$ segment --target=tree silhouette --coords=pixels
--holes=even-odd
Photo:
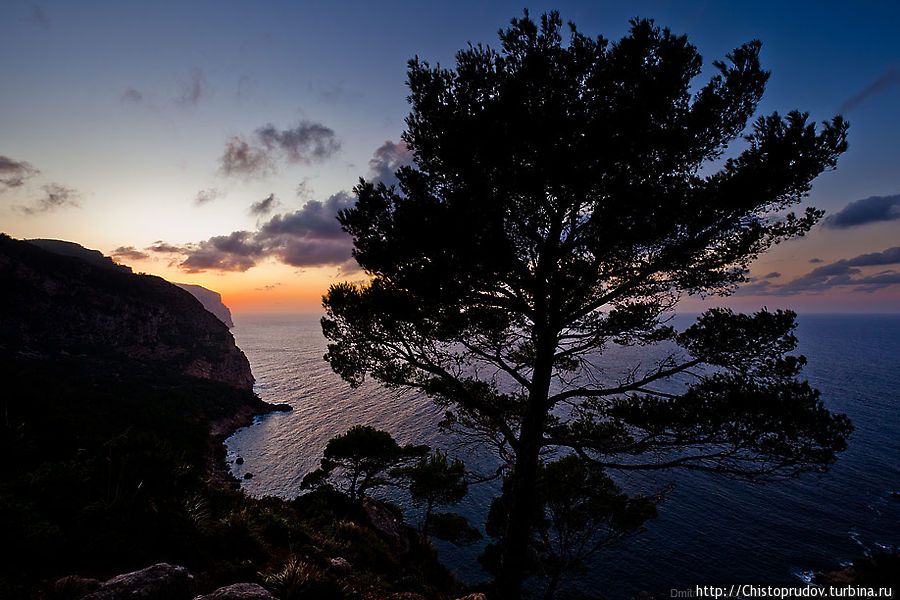
[[[390,471],[415,460],[428,453],[430,449],[427,445],[412,445],[400,446],[389,433],[369,426],[355,425],[345,433],[331,438],[326,445],[319,468],[307,474],[302,481],[301,488],[315,488],[330,480],[343,481],[343,489],[352,500],[356,500],[365,495],[368,490],[384,485],[393,484],[395,480]]]
[[[434,507],[460,503],[468,492],[464,462],[458,459],[449,460],[447,454],[439,450],[427,456],[420,458],[415,464],[395,469],[392,474],[407,480],[411,497],[416,504],[424,507],[425,511],[422,527],[422,536],[429,536],[429,527]]]
[[[323,331],[331,342],[326,358],[336,372],[355,385],[369,375],[387,385],[422,390],[448,409],[446,424],[492,445],[509,468],[505,528],[500,534],[496,584],[501,598],[520,598],[539,508],[536,504],[542,453],[551,450],[574,454],[597,469],[688,468],[761,481],[826,469],[852,429],[845,416],[828,413],[812,387],[797,378],[805,359],[787,354],[796,346],[794,313],[780,311],[741,315],[722,309],[710,310],[681,333],[666,324],[678,300],[688,294],[728,294],[744,279],[749,263],[772,244],[806,233],[822,213],[809,207],[800,216],[788,210],[806,196],[816,175],[833,167],[846,146],[847,124],[838,116],[818,128],[801,112],[760,117],[747,129],[769,76],[759,64],[759,41],[735,49],[704,85],[691,86],[703,63],[694,45],[645,19],[632,21],[630,33],[615,44],[581,35],[573,26],[565,43],[558,13],[546,14],[536,23],[526,15],[500,34],[500,50],[473,44],[457,54],[453,70],[412,59],[408,72],[411,109],[404,138],[416,165],[399,169],[397,187],[360,181],[355,207],[339,213],[339,222],[354,239],[354,257],[370,276],[369,283],[332,285],[324,299]],[[606,357],[618,346],[658,345],[666,351],[659,361],[644,359],[618,381],[604,371]]]

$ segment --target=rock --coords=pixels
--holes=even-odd
[[[96,590],[102,584],[99,580],[81,577],[76,575],[70,575],[57,580],[54,585],[54,597],[61,598],[80,598]]]
[[[81,600],[188,600],[192,598],[195,585],[194,577],[184,567],[170,565],[166,563],[159,563],[131,573],[119,575],[105,582],[95,591]]]
[[[187,291],[197,299],[203,306],[206,310],[214,315],[228,327],[233,329],[234,325],[229,308],[222,302],[221,295],[217,292],[195,284],[176,283],[172,282],[177,286]]]
[[[239,583],[220,588],[209,594],[195,597],[194,600],[277,600],[272,594],[260,585],[249,583]]]
[[[248,480],[253,478],[253,473],[248,472],[243,475],[243,479]]]
[[[390,509],[383,503],[368,497],[364,497],[362,503],[363,508],[372,527],[382,534],[399,552],[404,553],[408,551],[410,547],[409,540],[405,530],[405,526],[400,516]]]
[[[333,558],[330,558],[329,561],[331,568],[341,574],[345,574],[351,571],[352,567],[349,561],[341,557],[337,557]]]
[[[486,594],[480,593],[473,593],[459,599],[457,600],[487,600]]]
[[[236,465],[240,465],[244,464],[244,460],[242,457],[238,456],[235,461]]]

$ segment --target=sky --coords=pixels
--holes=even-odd
[[[805,203],[826,210],[826,217],[807,236],[778,245],[752,265],[747,283],[728,299],[685,301],[685,311],[721,302],[740,310],[791,308],[800,312],[900,312],[900,2],[622,2],[573,1],[526,5],[521,2],[236,2],[27,2],[4,0],[0,12],[0,230],[14,237],[67,239],[98,250],[139,271],[218,290],[234,312],[319,312],[321,297],[331,283],[362,278],[350,256],[350,242],[333,219],[336,211],[353,203],[352,188],[360,178],[389,180],[394,168],[411,160],[400,139],[407,113],[406,64],[413,56],[451,67],[455,53],[469,42],[497,46],[497,33],[527,6],[533,17],[555,8],[584,34],[615,40],[627,33],[629,18],[646,16],[688,38],[704,56],[703,82],[711,62],[751,39],[762,40],[762,65],[772,73],[757,115],[801,109],[820,122],[840,113],[850,122],[849,147],[835,170],[819,177]]]

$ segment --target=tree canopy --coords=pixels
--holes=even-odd
[[[565,42],[560,15],[551,12],[535,22],[526,14],[500,33],[500,49],[473,44],[458,53],[454,69],[414,59],[408,69],[410,111],[403,139],[414,155],[414,164],[397,171],[397,186],[359,182],[356,206],[338,214],[342,227],[354,237],[354,257],[370,276],[367,282],[332,285],[324,299],[323,332],[331,342],[326,357],[335,371],[355,385],[368,375],[388,385],[422,390],[447,408],[446,425],[494,447],[509,470],[507,514],[496,583],[506,599],[520,596],[528,548],[535,532],[541,466],[548,451],[572,454],[596,469],[690,468],[763,481],[826,469],[844,445],[851,424],[825,409],[816,390],[797,377],[805,359],[793,355],[795,314],[783,311],[736,314],[726,309],[712,309],[680,333],[667,320],[684,295],[726,295],[744,280],[750,263],[773,244],[806,233],[823,213],[815,209],[793,212],[820,173],[833,167],[846,146],[847,125],[839,116],[817,126],[801,111],[760,116],[748,126],[770,76],[759,64],[760,42],[750,41],[715,63],[711,79],[697,84],[703,61],[693,44],[648,20],[633,20],[629,34],[616,43],[580,34],[572,24]],[[642,361],[617,380],[603,370],[617,346],[656,345],[664,349],[660,360]]]

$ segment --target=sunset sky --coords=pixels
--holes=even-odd
[[[400,142],[407,110],[405,81],[407,60],[417,55],[433,63],[452,64],[453,55],[468,42],[497,45],[497,30],[522,13],[523,2],[134,2],[25,2],[6,0],[0,8],[0,230],[16,238],[63,238],[106,253],[137,270],[218,290],[234,312],[315,312],[329,283],[361,277],[350,257],[350,244],[333,219],[336,210],[353,202],[350,191],[359,177],[386,179],[410,157]],[[808,203],[828,211],[826,219],[805,238],[782,244],[752,266],[751,281],[727,302],[738,309],[788,307],[803,312],[899,312],[900,303],[900,2],[635,2],[565,1],[527,5],[533,16],[554,8],[588,35],[619,39],[634,16],[650,17],[697,45],[707,66],[747,40],[761,39],[763,66],[773,72],[759,114],[802,109],[819,122],[841,112],[850,122],[849,148],[835,170],[817,179]]]

